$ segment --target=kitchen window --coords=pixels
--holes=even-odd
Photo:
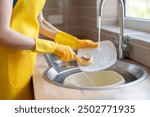
[[[132,28],[143,31],[150,32],[150,0],[124,0],[125,4],[125,23],[127,27]]]
[[[126,15],[127,17],[136,18],[146,19],[150,19],[150,0],[126,0]]]

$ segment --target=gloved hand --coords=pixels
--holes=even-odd
[[[66,62],[69,62],[73,59],[77,60],[80,64],[80,60],[78,56],[74,53],[72,49],[68,46],[57,44],[56,50],[55,50],[54,54],[58,56],[60,60],[62,60]]]
[[[97,48],[98,46],[98,44],[93,42],[94,41],[88,40],[79,40],[78,38],[76,49],[85,48],[86,47],[90,47]]]
[[[46,40],[42,39],[35,39],[35,46],[36,46],[34,50],[32,51],[40,53],[46,53],[53,54],[55,52],[57,45],[57,44],[51,41]]]
[[[69,46],[68,46],[57,44],[51,41],[40,39],[35,39],[36,45],[36,46],[35,50],[32,51],[40,53],[45,53],[54,54],[58,56],[59,58],[60,59],[66,62],[68,62],[72,60],[72,59],[76,59],[80,64],[80,59],[78,57],[72,50]]]
[[[94,41],[88,40],[80,40],[75,37],[64,32],[58,32],[55,37],[55,42],[65,45],[67,45],[71,47],[72,48],[76,49],[88,47],[94,47],[94,48],[98,47],[98,44],[93,42]]]

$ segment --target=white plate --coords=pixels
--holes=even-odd
[[[101,41],[100,43],[100,47],[98,48],[83,48],[78,50],[78,56],[81,57],[86,54],[90,54],[93,58],[94,62],[93,60],[92,64],[88,65],[89,66],[85,66],[78,64],[78,65],[82,72],[83,71],[90,72],[94,71],[103,70],[108,68],[114,64],[116,63],[117,59],[117,54],[116,49],[112,42],[110,41]]]

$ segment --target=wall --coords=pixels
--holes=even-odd
[[[53,25],[60,29],[67,32],[80,38],[87,38],[97,41],[97,36],[98,34],[96,26],[97,22],[96,20],[97,16],[97,6],[96,1],[98,0],[47,0],[46,4],[43,11],[44,16],[48,21],[48,16],[53,15],[60,15],[60,13],[63,17],[64,22],[63,23],[58,25]],[[103,23],[101,24],[116,24],[117,22],[117,11],[118,7],[117,4],[117,0],[107,0],[104,7],[103,16]]]
[[[129,40],[130,51],[129,52],[129,58],[130,58],[146,66],[150,67],[150,42],[147,42],[143,41],[138,39],[140,38],[133,38]]]
[[[56,27],[71,34],[76,36],[80,36],[80,25],[79,27],[80,21],[80,6],[79,1],[81,0],[47,0],[46,4],[43,11],[43,14],[46,20],[48,21],[48,16],[55,15],[62,15],[63,19],[63,23],[58,25],[53,25]]]

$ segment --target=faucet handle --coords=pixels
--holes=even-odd
[[[115,46],[117,48],[118,48],[119,40],[118,42],[118,37],[112,36],[111,39],[110,39]]]
[[[124,44],[123,42],[122,48],[123,50],[128,52],[129,50],[129,37],[128,36],[124,36],[124,40],[123,38]]]
[[[126,45],[128,44],[123,44],[121,47],[122,49],[126,51],[128,46]]]

